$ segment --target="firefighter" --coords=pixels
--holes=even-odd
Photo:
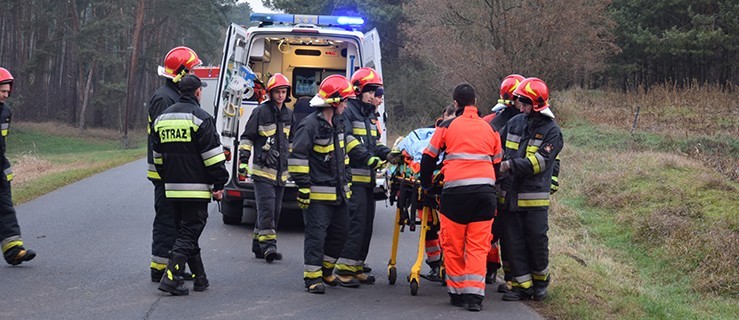
[[[304,237],[304,282],[308,292],[320,294],[325,292],[324,282],[331,286],[336,286],[338,281],[332,273],[337,260],[343,249],[349,228],[348,200],[351,196],[349,184],[351,180],[348,153],[366,153],[356,138],[345,134],[342,114],[346,107],[346,100],[355,96],[354,90],[347,78],[339,75],[332,75],[322,80],[318,93],[311,99],[311,106],[317,110],[304,118],[295,131],[292,153],[288,161],[290,175],[298,187],[298,202],[303,211],[305,227]],[[347,286],[359,286],[358,280],[354,279]]]
[[[0,149],[1,154],[0,159],[3,163],[3,168],[4,172],[2,181],[0,183],[0,239],[2,247],[2,252],[7,263],[11,265],[18,265],[25,261],[29,261],[35,258],[36,254],[33,250],[25,249],[15,211],[12,201],[11,190],[11,183],[13,176],[10,162],[6,156],[6,138],[8,134],[11,118],[11,110],[5,103],[11,93],[14,79],[12,75],[7,69],[0,67],[0,124],[1,128]]]
[[[478,116],[475,88],[469,83],[461,83],[453,89],[453,103],[457,109],[456,118],[442,122],[435,131],[422,157],[420,179],[422,188],[426,191],[432,187],[432,176],[440,153],[445,152],[441,173],[444,179],[440,202],[440,219],[441,225],[440,238],[447,278],[446,282],[451,303],[456,306],[464,306],[470,311],[481,311],[485,292],[486,257],[490,249],[492,220],[495,210],[495,191],[496,168],[499,164],[502,156],[499,136],[493,131],[492,127]]]
[[[496,216],[493,223],[493,241],[491,245],[491,250],[488,256],[486,279],[486,284],[494,284],[498,269],[503,265],[505,283],[498,286],[498,292],[508,292],[511,279],[511,277],[507,254],[503,248],[504,242],[500,236],[506,213],[505,207],[499,202],[497,207]],[[504,125],[514,116],[520,113],[519,109],[516,105],[515,97],[513,93],[518,86],[525,78],[517,74],[512,74],[505,77],[501,83],[499,91],[499,97],[498,104],[492,109],[493,113],[484,119],[491,124],[496,132],[500,132]],[[505,178],[499,177],[498,184]]]
[[[208,204],[212,198],[219,201],[222,197],[224,184],[228,181],[229,175],[224,164],[226,159],[215,125],[214,119],[206,112],[200,108],[199,102],[202,94],[201,81],[194,74],[182,77],[179,87],[181,94],[178,102],[167,108],[153,123],[153,140],[154,161],[157,171],[165,184],[165,194],[172,207],[177,228],[177,235],[170,254],[165,272],[158,289],[176,295],[186,295],[190,292],[184,285],[183,273],[186,261],[194,275],[193,291],[202,291],[207,289],[209,285],[202,262],[198,240],[206,224]]]
[[[253,180],[256,201],[257,217],[254,228],[254,234],[252,242],[252,251],[257,258],[263,258],[268,262],[282,259],[281,253],[277,252],[277,238],[276,231],[282,204],[282,200],[288,175],[289,139],[293,117],[292,111],[284,105],[290,101],[291,89],[290,83],[286,76],[276,72],[267,82],[268,100],[260,104],[252,113],[247,123],[239,145],[239,174],[244,176],[250,171]],[[249,157],[254,153],[253,168],[248,169]]]
[[[165,78],[165,83],[157,90],[148,103],[148,146],[147,150],[148,170],[147,176],[154,186],[155,217],[153,222],[152,239],[152,259],[150,265],[151,281],[157,283],[161,280],[168,261],[169,252],[174,244],[177,233],[172,205],[165,196],[165,187],[155,167],[152,148],[153,138],[153,121],[167,108],[178,101],[180,96],[178,82],[195,67],[202,63],[197,54],[191,49],[187,47],[176,47],[168,52],[163,61],[163,66],[158,66],[158,76]],[[191,280],[191,274],[185,274],[186,280]]]
[[[376,115],[376,92],[382,89],[383,82],[381,77],[374,69],[365,67],[357,70],[351,78],[351,82],[354,87],[357,98],[349,100],[344,116],[347,126],[346,131],[357,139],[367,151],[369,157],[355,157],[350,160],[352,179],[352,198],[349,202],[350,221],[349,226],[349,234],[343,251],[336,265],[336,272],[340,285],[346,285],[356,279],[365,284],[371,284],[375,282],[375,277],[365,270],[365,261],[367,257],[372,236],[376,202],[374,196],[374,190],[376,183],[376,173],[384,164],[391,150],[379,140],[381,133],[378,125],[379,121]]]
[[[512,118],[500,133],[505,139],[504,160],[500,166],[500,172],[509,175],[501,181],[500,188],[507,214],[503,230],[503,237],[513,276],[512,289],[503,295],[503,300],[510,301],[528,299],[543,300],[547,295],[547,287],[549,282],[548,213],[551,179],[555,165],[556,159],[564,144],[562,134],[549,107],[549,89],[543,81],[537,78],[526,78],[514,92],[521,107],[522,113]]]

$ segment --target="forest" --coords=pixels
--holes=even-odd
[[[492,106],[498,98],[497,88],[501,79],[512,72],[545,79],[553,91],[575,88],[592,89],[606,88],[623,92],[648,91],[656,84],[677,87],[718,86],[723,90],[734,91],[739,78],[739,2],[728,0],[522,0],[262,0],[266,6],[289,13],[355,15],[365,17],[365,32],[376,27],[381,34],[387,98],[386,105],[390,119],[425,119],[436,114],[448,102],[451,89],[458,82],[467,81],[475,85],[480,93],[479,105]],[[230,22],[249,26],[250,5],[234,0],[2,0],[0,15],[0,66],[10,69],[16,79],[9,102],[16,120],[31,121],[58,121],[76,126],[81,130],[94,127],[118,129],[124,138],[129,130],[145,128],[145,104],[161,82],[155,71],[168,50],[179,45],[186,45],[198,52],[205,65],[219,65],[225,30]]]

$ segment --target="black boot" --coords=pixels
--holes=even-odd
[[[165,269],[160,270],[153,267],[151,267],[151,281],[156,283],[160,282],[165,273]],[[186,271],[182,273],[183,279],[186,281],[190,281],[194,280],[194,275]],[[192,269],[192,266],[190,266],[190,269]]]
[[[533,300],[540,301],[544,300],[548,295],[548,293],[547,288],[550,280],[550,276],[548,274],[545,281],[535,280],[533,282],[534,291],[533,296]]]
[[[470,311],[477,312],[482,310],[482,303],[484,296],[475,294],[463,294],[464,300],[466,303],[468,311]]]
[[[512,289],[503,295],[502,300],[507,301],[515,301],[526,300],[531,299],[534,293],[533,288],[529,288],[525,289],[520,287],[513,287]]]
[[[321,279],[304,279],[306,288],[309,293],[322,294],[326,293],[325,292],[325,287]]]
[[[205,273],[204,266],[200,254],[198,254],[193,256],[188,259],[188,265],[189,265],[194,277],[193,284],[193,290],[197,292],[201,292],[205,290],[209,287],[209,282]]]
[[[428,273],[424,275],[419,275],[423,278],[429,281],[436,282],[442,282],[443,280],[441,276],[440,269],[440,265],[436,264],[438,265],[433,265]]]
[[[500,267],[500,264],[496,263],[487,263],[485,281],[486,284],[494,284],[496,281],[497,271]]]
[[[180,296],[189,294],[189,290],[184,285],[184,280],[182,276],[182,273],[185,267],[186,256],[179,254],[175,254],[173,253],[170,258],[164,275],[161,280],[160,284],[158,288],[161,291],[168,292],[173,295]]]
[[[463,294],[458,294],[448,293],[450,297],[450,303],[454,306],[462,307],[467,308],[467,302],[465,299]]]
[[[255,235],[252,241],[252,251],[257,259],[264,259],[264,255],[259,245],[259,243]]]
[[[36,254],[33,250],[29,250],[25,249],[22,245],[16,245],[6,250],[3,254],[5,259],[8,264],[13,265],[18,265],[24,262],[29,261],[35,258]]]
[[[278,252],[277,252],[275,247],[269,247],[263,251],[264,253],[264,259],[269,263],[270,263],[276,260],[282,260],[282,254]]]

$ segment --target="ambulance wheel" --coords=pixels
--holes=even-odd
[[[388,273],[388,278],[389,284],[393,285],[396,283],[397,277],[397,271],[396,267],[390,267]]]
[[[415,279],[413,279],[410,283],[410,289],[411,295],[416,296],[418,292],[419,288],[419,284],[417,280]]]

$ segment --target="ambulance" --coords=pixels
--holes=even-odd
[[[213,90],[215,96],[213,114],[223,147],[233,153],[232,160],[225,162],[231,176],[224,190],[224,196],[219,207],[225,224],[253,223],[256,218],[256,205],[253,184],[250,178],[239,176],[237,172],[239,140],[251,113],[257,106],[261,94],[259,89],[274,73],[282,73],[292,82],[290,102],[285,105],[293,110],[297,103],[300,110],[311,109],[307,103],[316,93],[320,82],[329,75],[339,74],[351,78],[353,72],[362,67],[370,67],[382,74],[379,36],[375,28],[366,33],[356,30],[365,23],[361,17],[252,13],[249,19],[259,25],[248,28],[233,24],[228,29],[224,44],[222,61],[218,70],[218,79]],[[283,197],[282,216],[288,219],[302,219],[297,202],[297,187],[289,180]],[[382,199],[385,193],[384,173],[379,173],[375,190],[377,199]],[[384,105],[378,107],[382,141],[386,144],[386,133]]]

